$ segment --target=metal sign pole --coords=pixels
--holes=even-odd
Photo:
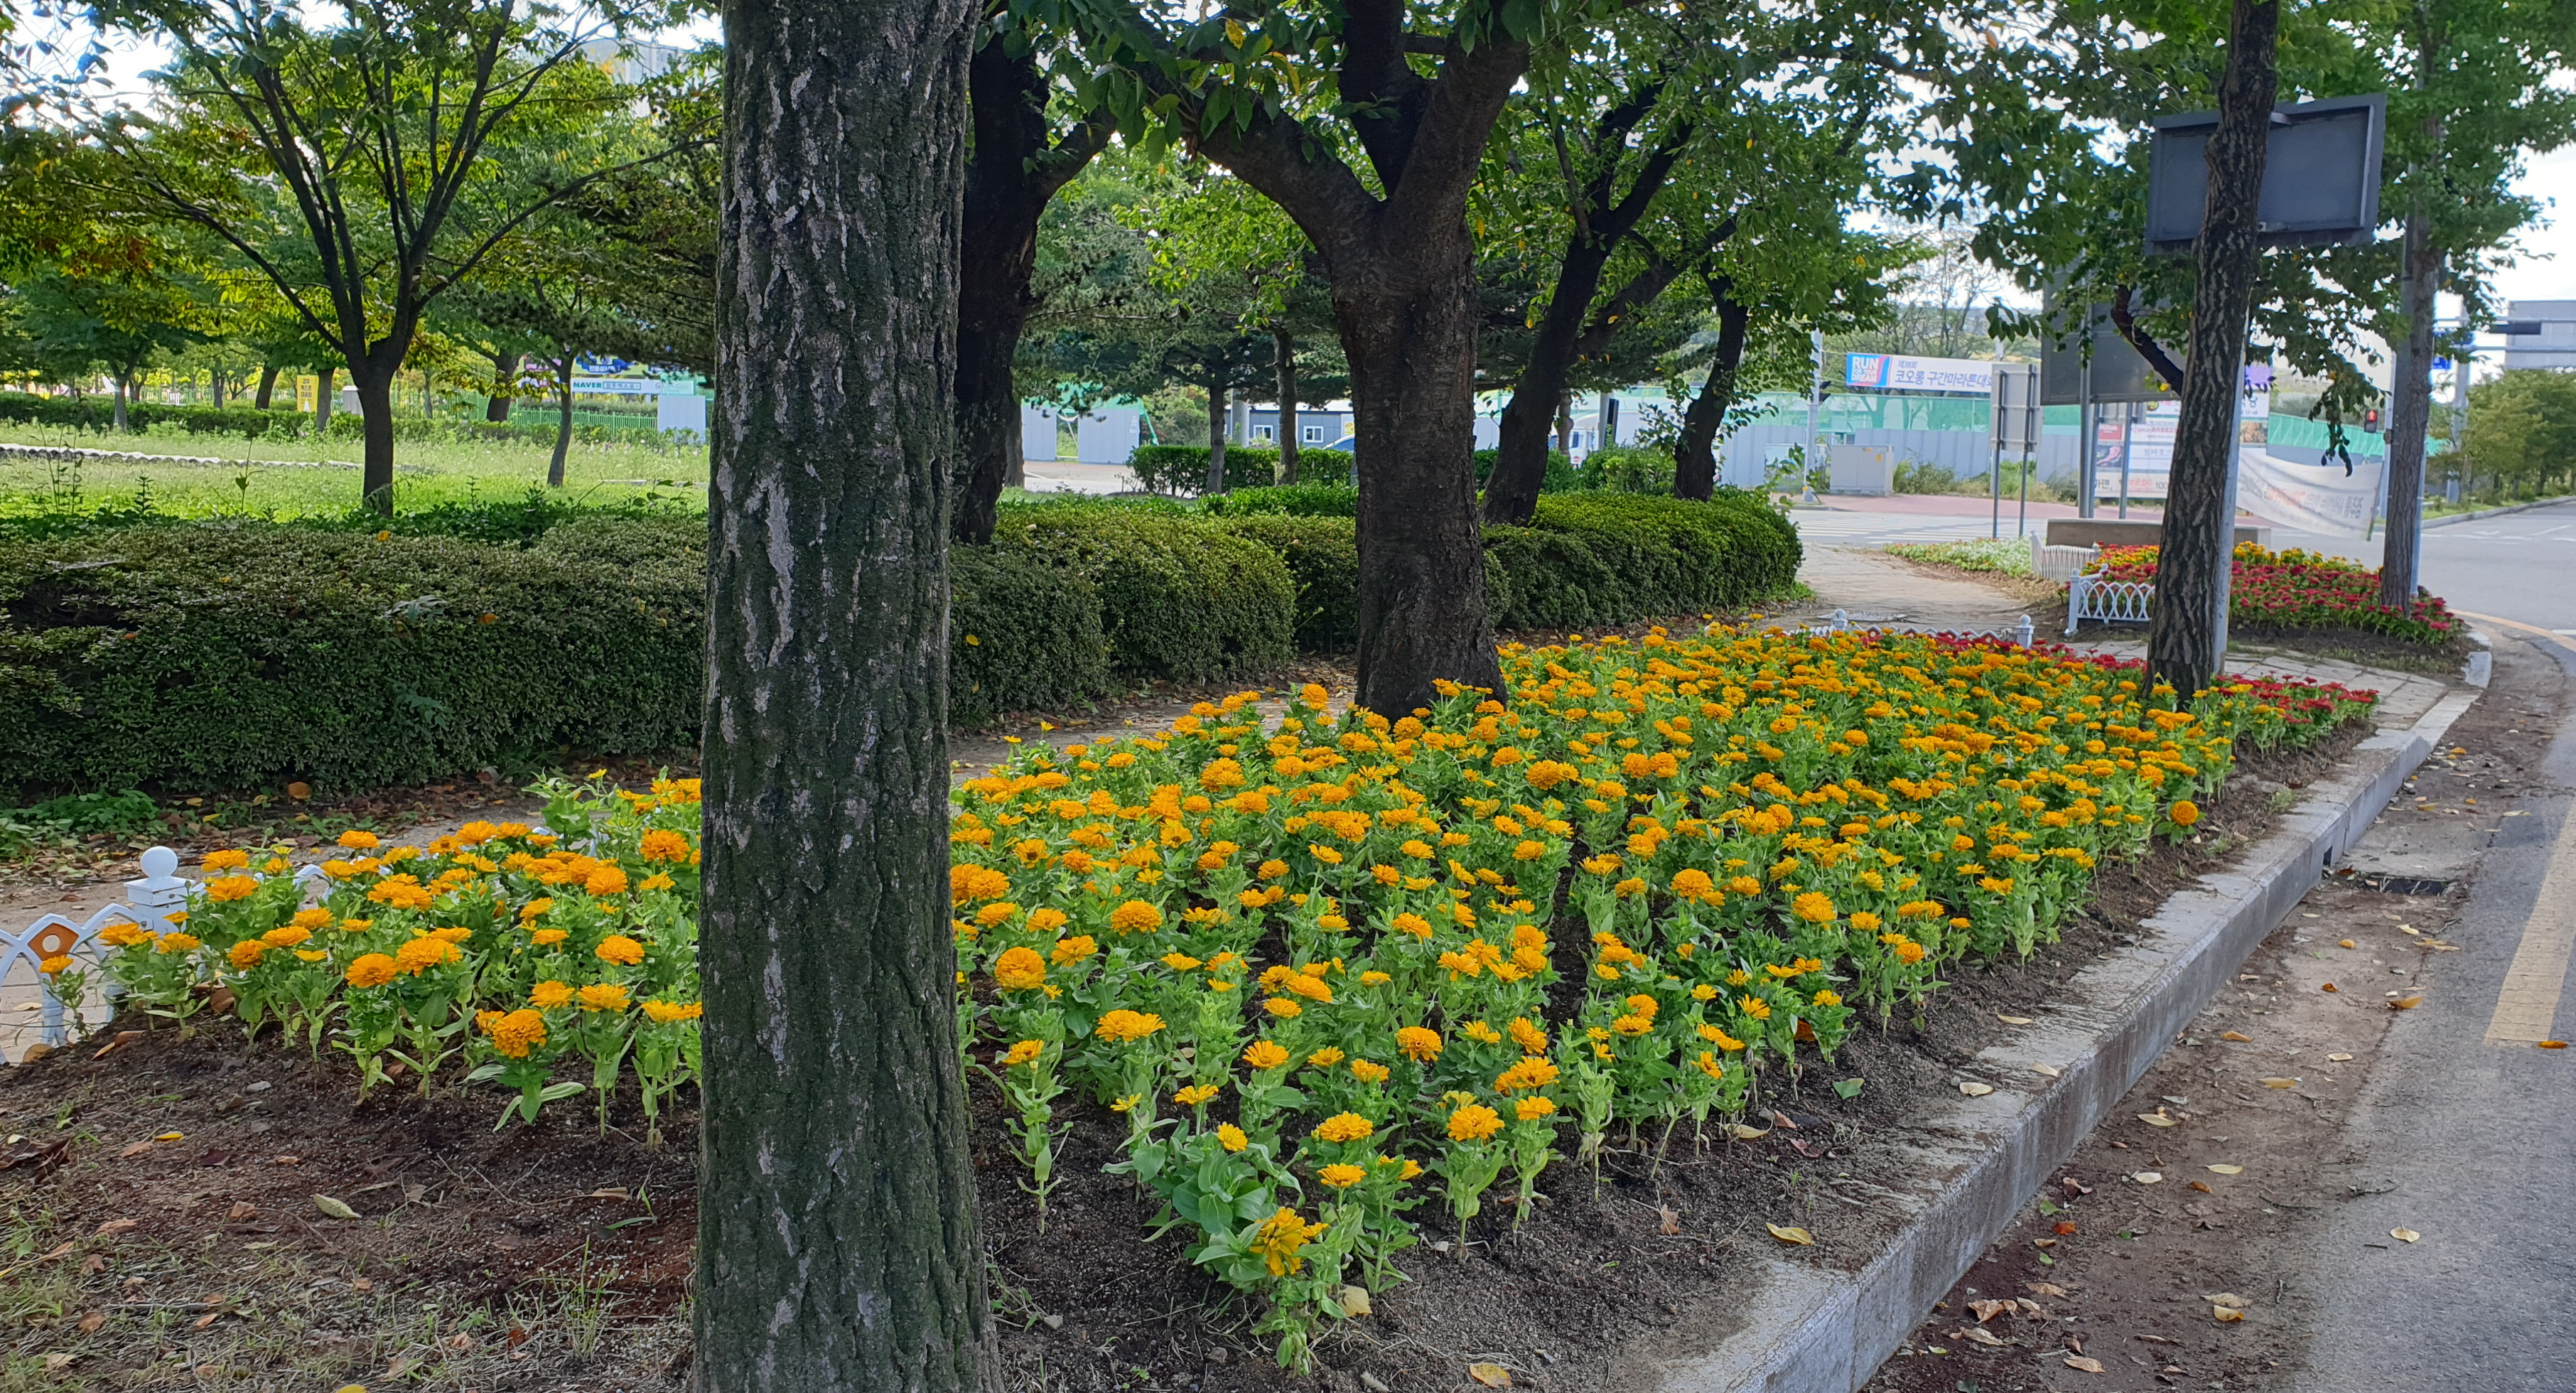
[[[2121,442],[2120,490],[2117,513],[2118,519],[2127,520],[2129,512],[2131,481],[2131,465],[2136,445],[2136,426],[2142,409],[2137,402],[2124,404],[2120,428]]]
[[[2089,323],[2087,350],[2080,369],[2078,416],[2079,456],[2078,469],[2079,517],[2089,519],[2096,515],[2098,500],[2098,430],[2092,386]]]

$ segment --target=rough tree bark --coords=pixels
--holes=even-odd
[[[2401,255],[2403,259],[2402,306],[2409,329],[2396,354],[2394,390],[2386,439],[2385,486],[2387,517],[2379,591],[2380,603],[2410,609],[2417,599],[2426,434],[2431,410],[2430,371],[2434,354],[2436,295],[2442,274],[2443,254],[2432,243],[2429,217],[2418,208],[2407,217]]]
[[[129,430],[129,406],[132,390],[131,384],[132,376],[131,372],[119,372],[111,379],[114,390],[112,410],[112,429],[121,433]]]
[[[489,423],[504,424],[509,421],[515,400],[505,390],[515,381],[520,369],[522,355],[510,353],[495,356],[495,380],[496,392],[487,401],[485,421]]]
[[[702,1393],[980,1390],[992,1371],[990,1326],[953,1005],[954,955],[947,926],[947,538],[955,471],[953,379],[967,54],[975,8],[961,0],[727,0],[723,121],[726,143],[711,468],[701,964],[705,1012],[694,1373]]]
[[[1037,230],[1047,203],[1105,146],[1112,129],[1105,119],[1087,120],[1057,140],[1047,117],[1048,85],[1034,54],[1013,58],[997,30],[971,56],[969,74],[974,140],[964,193],[955,393],[961,478],[952,524],[957,541],[979,544],[991,541],[1001,490],[1025,477],[1020,404],[1013,373],[1017,347],[1037,300],[1032,292]]]
[[[318,434],[326,432],[336,403],[336,369],[328,366],[318,369],[318,381],[315,420],[315,429]]]
[[[568,349],[552,365],[556,371],[559,402],[559,424],[546,482],[550,488],[559,488],[565,485],[569,447],[574,429],[573,384],[576,358]]]
[[[1211,384],[1208,390],[1207,408],[1210,443],[1207,472],[1204,481],[1204,494],[1213,495],[1226,492],[1225,474],[1228,420],[1228,390],[1224,383],[1225,364],[1220,360],[1210,364]]]
[[[2257,214],[2277,78],[2276,51],[2280,0],[2234,0],[2225,68],[2218,91],[2219,123],[2207,146],[2207,206],[2197,248],[2197,277],[2186,357],[2179,381],[2181,402],[2161,537],[2149,638],[2149,673],[2185,694],[2197,693],[2218,677],[2224,662],[2222,635],[2229,588],[2233,524],[2231,492],[2240,373],[2260,253]]]
[[[1718,471],[1715,449],[1716,433],[1733,404],[1749,325],[1749,309],[1734,300],[1732,278],[1720,276],[1708,280],[1711,299],[1719,320],[1719,335],[1704,384],[1686,409],[1675,446],[1675,497],[1708,502],[1713,497]]]
[[[1621,316],[1650,302],[1673,279],[1673,268],[1650,254],[1650,265],[1597,311],[1594,302],[1612,255],[1641,220],[1667,180],[1690,133],[1685,122],[1667,135],[1642,163],[1624,196],[1617,190],[1618,159],[1606,158],[1592,180],[1575,183],[1570,158],[1559,141],[1559,159],[1565,163],[1573,231],[1560,258],[1557,278],[1525,363],[1500,420],[1496,459],[1485,486],[1484,515],[1491,522],[1525,526],[1532,517],[1545,472],[1550,408],[1564,393],[1576,362],[1606,346]],[[1660,95],[1661,83],[1650,83],[1604,113],[1595,124],[1591,147],[1597,151],[1621,151]]]
[[[1278,450],[1278,477],[1281,484],[1296,484],[1299,478],[1296,348],[1293,335],[1285,329],[1273,329],[1278,406],[1274,433]]]
[[[354,368],[351,374],[361,416],[362,464],[362,505],[389,516],[393,505],[393,375],[391,371],[363,373]]]
[[[1529,44],[1504,37],[1497,21],[1472,48],[1404,33],[1405,7],[1394,0],[1353,0],[1345,9],[1339,89],[1383,198],[1286,113],[1198,129],[1197,147],[1285,209],[1320,253],[1351,375],[1359,500],[1358,700],[1381,714],[1398,717],[1430,704],[1442,679],[1499,691],[1501,679],[1484,592],[1484,562],[1472,462],[1477,315],[1474,247],[1464,212],[1490,131],[1529,61]],[[1424,78],[1409,63],[1409,44],[1437,51],[1438,76]]]
[[[270,409],[275,384],[280,370],[274,365],[263,364],[254,402],[255,409],[265,411]]]

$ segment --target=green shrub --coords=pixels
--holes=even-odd
[[[1226,517],[1221,525],[1233,534],[1257,544],[1283,561],[1295,585],[1295,643],[1302,651],[1345,652],[1356,647],[1358,568],[1355,520],[1347,515],[1293,514],[1282,512]]]
[[[1609,446],[1590,452],[1577,471],[1580,489],[1631,494],[1668,495],[1674,486],[1675,460],[1669,451],[1637,446]]]
[[[1196,495],[1204,491],[1210,447],[1203,445],[1145,445],[1133,452],[1127,465],[1147,489],[1161,494]],[[1278,476],[1278,452],[1274,447],[1229,445],[1226,454],[1227,491],[1272,487]],[[1352,477],[1351,455],[1343,452],[1308,448],[1300,451],[1300,484],[1349,484]]]
[[[1112,669],[1122,677],[1197,682],[1245,676],[1283,665],[1292,654],[1296,592],[1284,567],[1259,545],[1233,535],[1211,521],[1154,509],[1117,506],[1003,508],[993,545],[1020,549],[1098,587]]]
[[[1801,554],[1795,530],[1758,500],[1728,489],[1708,503],[1636,495],[1587,494],[1542,496],[1530,528],[1487,528],[1489,587],[1497,596],[1496,623],[1502,628],[1554,628],[1621,623],[1643,617],[1732,608],[1782,589],[1794,580]]]
[[[189,433],[235,435],[251,438],[295,434],[306,420],[300,413],[244,407],[178,406],[133,401],[128,408],[129,427],[135,432],[163,422],[175,423]],[[51,397],[28,393],[0,393],[0,422],[44,425],[104,432],[113,429],[113,399],[105,396]]]
[[[1222,516],[1280,515],[1306,517],[1356,517],[1357,489],[1351,484],[1304,483],[1243,489],[1205,499],[1207,513]]]
[[[1007,546],[959,546],[951,548],[950,697],[952,720],[974,724],[1013,710],[1058,710],[1115,694],[1100,590],[1088,580],[1069,575],[1034,552]]]
[[[692,743],[703,698],[703,568],[679,556],[627,564],[436,538],[391,538],[258,523],[142,527],[45,544],[0,544],[0,748],[11,750],[11,777],[35,785],[97,788],[176,778],[243,787],[298,776],[337,786],[407,782],[565,746],[601,752],[670,750]]]
[[[1579,471],[1565,452],[1552,450],[1547,455],[1541,486],[1541,492],[1561,492],[1574,491],[1587,487]],[[1500,452],[1495,449],[1480,449],[1473,452],[1475,476],[1480,487],[1488,481]]]

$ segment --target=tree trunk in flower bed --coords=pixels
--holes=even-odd
[[[2197,692],[2217,676],[2224,664],[2222,634],[2233,523],[2229,484],[2237,442],[2234,424],[2254,281],[2260,256],[2257,215],[2277,73],[2275,56],[2280,0],[2235,0],[2219,101],[2219,123],[2207,146],[2207,206],[2197,248],[2198,272],[2149,634],[2149,666],[2153,677],[2187,694]]]
[[[704,738],[703,1127],[695,1317],[697,1386],[710,1393],[859,1389],[970,1390],[987,1385],[992,1345],[955,1026],[947,882],[946,514],[956,459],[951,401],[968,25],[976,12],[960,0],[786,0],[728,7],[724,121],[728,146],[709,517],[709,690]]]

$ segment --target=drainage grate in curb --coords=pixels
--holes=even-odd
[[[2445,879],[2392,875],[2374,872],[2351,875],[2349,882],[2363,888],[2379,892],[2406,896],[2429,897],[2439,896],[2447,892],[2453,882]]]

